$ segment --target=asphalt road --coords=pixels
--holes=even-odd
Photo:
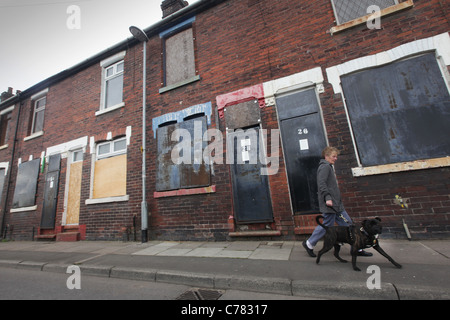
[[[75,277],[75,272],[65,274],[39,271],[7,268],[0,268],[0,300],[175,300],[183,294],[195,288],[189,286],[163,283],[110,278],[82,275],[77,280]],[[222,290],[219,300],[300,300],[302,297],[289,296],[232,290]]]

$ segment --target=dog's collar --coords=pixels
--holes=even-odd
[[[372,244],[368,244],[365,246],[369,248],[375,246],[377,244],[377,240],[379,235],[377,234],[373,236],[373,242]],[[362,228],[361,226],[360,231],[363,233],[368,237],[371,238],[371,237],[363,227]]]
[[[360,231],[366,235],[366,236],[370,236],[365,230],[362,226],[360,229]]]

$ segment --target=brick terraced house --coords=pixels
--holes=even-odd
[[[385,223],[385,237],[406,238],[403,222],[407,225],[413,238],[436,238],[450,236],[450,43],[449,28],[450,2],[441,0],[203,0],[191,5],[182,0],[163,0],[163,19],[144,30],[149,39],[146,44],[146,191],[149,239],[184,240],[266,239],[295,239],[311,233],[315,226],[314,217],[318,214],[316,172],[322,149],[328,145],[337,147],[341,152],[335,169],[347,211],[355,221],[379,215]],[[120,43],[21,92],[5,91],[0,102],[0,211],[1,235],[9,239],[86,240],[132,240],[141,236],[142,168],[143,44],[131,36]]]

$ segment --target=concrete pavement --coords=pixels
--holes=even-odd
[[[173,283],[199,287],[230,290],[231,289],[330,299],[450,299],[450,240],[426,240],[416,241],[379,239],[384,250],[404,267],[399,270],[373,249],[366,250],[374,253],[374,257],[359,257],[357,263],[362,272],[353,271],[350,263],[339,263],[330,251],[323,256],[319,265],[315,264],[315,259],[309,257],[299,241],[243,241],[221,242],[189,242],[151,241],[144,244],[132,242],[91,242],[87,241],[73,242],[0,242],[0,266],[18,268],[65,273],[69,265],[80,265],[81,274],[117,278]],[[341,250],[341,257],[350,261],[349,246],[345,245]],[[380,271],[377,280],[368,267],[373,265],[378,266]],[[375,283],[380,279],[381,289],[369,289],[367,284]],[[320,242],[314,251],[318,250],[323,246]]]

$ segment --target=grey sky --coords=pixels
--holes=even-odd
[[[128,29],[132,24],[142,28],[146,28],[161,20],[162,15],[160,7],[162,0],[0,0],[0,93],[11,87],[15,90],[24,90],[43,80],[80,62],[106,49],[131,36]],[[79,9],[79,13],[69,10],[70,6],[75,6]],[[190,5],[197,1],[189,0]]]

